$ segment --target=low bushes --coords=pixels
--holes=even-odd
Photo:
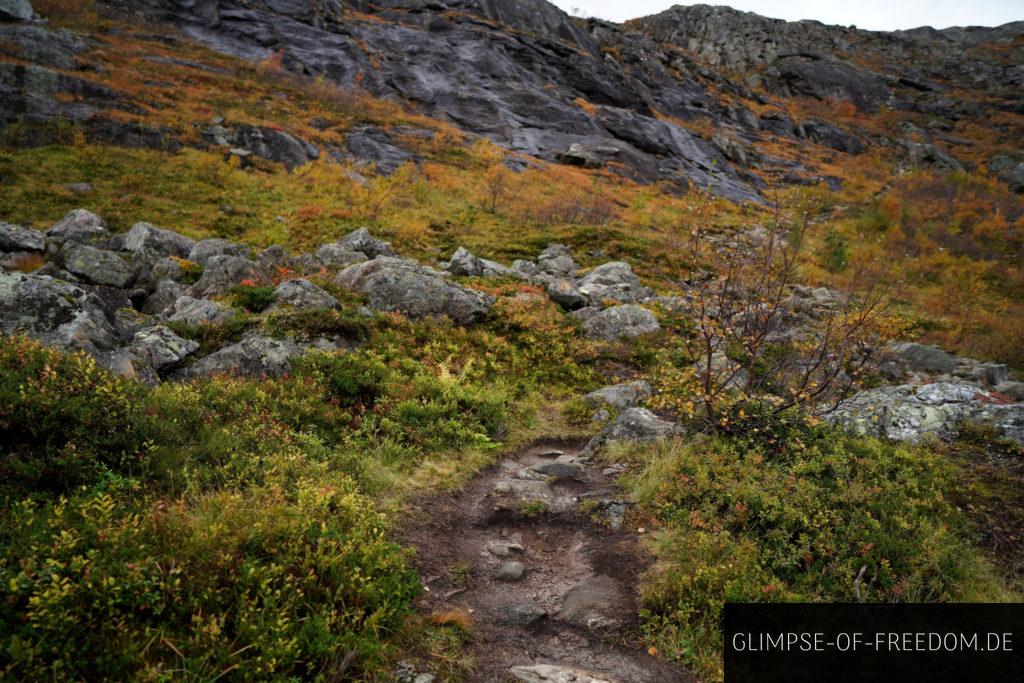
[[[652,644],[670,656],[681,659],[711,678],[721,677],[721,609],[725,601],[960,601],[1005,599],[1004,587],[972,546],[964,520],[946,497],[955,484],[955,471],[946,459],[928,450],[851,437],[826,427],[791,427],[773,431],[771,439],[708,437],[689,443],[670,442],[623,454],[641,460],[644,470],[629,482],[645,511],[659,520],[653,546],[658,562],[645,578],[643,589],[645,627]]]

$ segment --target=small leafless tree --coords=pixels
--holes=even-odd
[[[697,273],[687,284],[688,310],[693,324],[683,348],[695,371],[695,399],[701,419],[719,427],[734,424],[728,417],[734,407],[755,407],[751,420],[766,419],[792,409],[817,416],[831,411],[855,388],[873,362],[879,343],[878,322],[888,308],[886,280],[879,269],[861,268],[847,291],[804,289],[810,298],[804,303],[793,292],[808,222],[807,212],[775,208],[768,225],[734,239],[714,239],[702,220],[690,230],[686,247],[691,264],[698,264]]]

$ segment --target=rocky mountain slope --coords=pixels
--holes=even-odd
[[[425,113],[524,154],[591,167],[606,166],[637,180],[707,188],[736,201],[758,201],[767,181],[813,182],[822,175],[812,154],[780,153],[779,144],[798,150],[816,146],[856,155],[872,144],[891,149],[889,155],[915,166],[932,164],[950,168],[982,163],[1019,190],[1023,171],[1013,150],[959,153],[972,144],[956,131],[958,121],[982,121],[1009,141],[1016,129],[990,119],[1001,112],[1022,114],[1022,24],[987,29],[877,33],[807,22],[788,23],[709,6],[679,7],[622,25],[573,19],[542,0],[501,0],[440,3],[396,0],[374,3],[329,1],[305,2],[118,0],[112,5],[129,13],[175,24],[188,36],[222,52],[255,61],[276,58],[288,70],[413,103]],[[18,116],[87,118],[88,109],[51,103],[45,91],[67,91],[100,107],[138,107],[119,94],[37,72],[29,80],[12,72],[4,79],[6,119]],[[7,50],[42,67],[69,66],[82,46],[67,34],[48,38],[43,27],[4,26]],[[835,104],[847,101],[866,114],[882,109],[904,115],[897,128],[854,127],[793,111],[789,103],[802,98]],[[375,157],[397,142],[378,135],[361,146]],[[246,146],[244,133],[227,135],[207,134],[209,141]],[[313,150],[277,151],[292,165],[313,157]],[[167,143],[154,131],[136,132],[131,138],[142,144]],[[98,126],[110,139],[123,134]]]

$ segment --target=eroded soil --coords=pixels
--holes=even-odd
[[[403,542],[417,547],[416,563],[428,589],[419,606],[427,613],[464,612],[470,616],[474,637],[469,646],[474,666],[467,680],[484,682],[528,680],[647,682],[692,681],[693,677],[649,655],[637,638],[637,582],[648,561],[639,548],[635,532],[612,528],[622,517],[624,506],[613,482],[616,472],[578,460],[584,441],[539,441],[503,458],[455,495],[422,501],[418,513],[402,532]],[[504,563],[520,563],[524,571],[518,580],[498,577],[499,569],[514,576],[520,568]],[[519,669],[519,678],[509,672],[512,667],[533,667],[546,664],[567,669]]]

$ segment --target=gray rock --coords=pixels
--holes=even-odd
[[[567,667],[544,664],[514,666],[509,669],[509,673],[514,679],[528,683],[613,683],[613,681],[578,669]]]
[[[243,280],[256,278],[258,274],[256,264],[249,260],[241,257],[226,255],[210,257],[200,278],[191,288],[191,295],[197,297],[207,297],[222,294],[239,284]]]
[[[569,280],[564,278],[553,278],[548,281],[546,288],[547,294],[555,303],[568,310],[577,310],[587,305],[588,299],[578,287]]]
[[[337,284],[366,295],[369,308],[381,311],[398,311],[411,317],[447,317],[457,324],[466,325],[479,321],[486,315],[494,300],[491,296],[448,282],[440,272],[405,260],[391,257],[379,257],[365,263],[355,264],[341,271],[334,280]]]
[[[124,248],[128,251],[136,253],[144,253],[163,256],[177,256],[183,258],[188,258],[191,250],[196,243],[190,239],[172,231],[154,226],[145,222],[138,222],[132,226],[125,239]]]
[[[584,323],[602,312],[602,307],[590,305],[573,311],[569,314],[577,320]]]
[[[582,581],[569,590],[564,597],[558,618],[571,624],[591,630],[601,630],[614,627],[621,623],[622,607],[626,603],[620,586],[611,578],[603,575],[597,575]]]
[[[454,253],[445,267],[450,272],[455,275],[464,276],[478,276],[483,274],[484,270],[484,265],[482,261],[463,247],[459,247]]]
[[[646,309],[634,304],[623,304],[606,309],[585,320],[583,325],[586,336],[593,339],[600,339],[614,341],[625,338],[634,338],[642,335],[655,333],[661,329],[653,313]]]
[[[494,576],[498,580],[511,582],[518,581],[522,576],[525,570],[523,563],[516,561],[504,561],[497,569]]]
[[[166,279],[159,282],[151,295],[147,297],[144,304],[142,304],[142,312],[152,315],[159,315],[172,306],[179,299],[185,294],[185,288],[172,280]]]
[[[109,351],[104,351],[94,354],[97,364],[122,377],[135,380],[150,385],[159,384],[160,379],[155,370],[143,359],[138,356],[129,348],[119,348]]]
[[[559,277],[574,278],[578,270],[578,265],[573,258],[569,249],[566,245],[552,243],[548,245],[538,256],[537,267],[539,272]]]
[[[584,400],[588,405],[596,407],[603,404],[612,406],[621,411],[636,406],[639,401],[652,395],[652,387],[645,381],[640,380],[609,386],[592,392],[584,396]]]
[[[536,605],[529,603],[515,604],[507,606],[504,611],[504,618],[505,622],[512,625],[525,626],[533,624],[547,616],[547,612],[542,608]]]
[[[831,422],[845,427],[853,432],[903,441],[916,442],[927,434],[946,439],[955,437],[964,423],[968,421],[990,425],[1004,437],[1024,444],[1024,404],[996,405],[986,399],[986,393],[971,385],[948,383],[938,383],[917,387],[906,385],[868,390],[851,397],[826,418]]]
[[[251,250],[243,246],[225,239],[217,238],[211,238],[196,242],[191,248],[187,256],[188,260],[204,266],[215,256],[220,256],[224,255],[248,258]]]
[[[9,335],[23,333],[44,343],[70,349],[81,349],[94,354],[114,348],[118,343],[118,336],[104,310],[103,304],[98,297],[81,287],[45,276],[27,275],[20,273],[0,273],[0,332]]]
[[[912,369],[926,372],[932,374],[947,374],[952,372],[956,366],[956,358],[937,347],[915,343],[902,343],[893,348],[894,352],[908,364]]]
[[[0,19],[15,21],[28,21],[32,19],[34,14],[31,4],[28,0],[0,0]]]
[[[98,216],[84,209],[75,209],[70,212],[48,230],[46,234],[49,239],[60,242],[67,241],[85,241],[108,233],[106,223]]]
[[[560,478],[578,478],[582,472],[582,466],[575,462],[558,460],[560,461],[545,462],[532,467],[533,471],[549,476]]]
[[[339,245],[352,251],[356,251],[362,253],[371,259],[381,256],[397,256],[389,243],[383,241],[373,237],[369,232],[367,228],[363,227],[351,232],[338,242]]]
[[[280,305],[290,306],[299,309],[325,309],[338,308],[340,304],[337,299],[320,287],[306,279],[293,279],[281,283],[274,291],[274,298],[275,306]]]
[[[1006,381],[1009,376],[1009,369],[1005,364],[982,362],[961,358],[953,372],[954,376],[967,380],[977,382],[989,387],[994,387]]]
[[[673,423],[660,418],[647,409],[634,407],[626,410],[617,417],[615,421],[604,430],[603,435],[607,441],[627,441],[646,442],[668,437],[676,433],[678,427]]]
[[[1024,193],[1024,161],[1013,158],[1006,154],[997,154],[987,162],[987,166],[990,172],[1007,184],[1010,190],[1017,193]]]
[[[257,377],[279,377],[291,371],[291,359],[301,353],[301,348],[292,342],[257,336],[250,336],[235,344],[223,348],[201,359],[181,372],[179,376],[184,379],[214,376],[218,374],[233,374]]]
[[[242,153],[237,155],[243,160],[251,154],[271,161],[282,163],[289,171],[319,157],[319,151],[313,144],[284,132],[267,127],[262,127],[245,124],[236,124],[229,126],[217,124],[206,129],[203,134],[204,139],[213,144],[233,148],[232,152],[238,151]]]
[[[43,233],[33,230],[0,221],[0,252],[13,252],[42,251],[45,247],[45,239]]]
[[[653,297],[655,293],[650,289],[643,286],[628,264],[624,262],[610,262],[597,267],[578,281],[577,285],[581,293],[595,301],[609,299],[623,303],[637,303]]]
[[[89,183],[85,182],[78,182],[76,183],[71,183],[65,186],[68,191],[77,194],[88,194],[93,192],[94,190],[93,186]]]
[[[169,308],[165,309],[163,315],[168,322],[180,322],[193,327],[205,324],[217,324],[225,321],[232,316],[232,312],[214,301],[207,299],[194,298],[190,296],[182,296],[173,302]]]
[[[1005,381],[995,386],[995,391],[1017,401],[1024,402],[1024,382],[1010,381]]]
[[[364,262],[369,258],[363,253],[352,249],[339,244],[332,243],[321,246],[315,253],[315,257],[324,267],[333,269],[340,268],[356,263]]]
[[[169,368],[179,363],[199,348],[199,344],[195,341],[183,339],[168,328],[160,325],[141,330],[135,334],[129,349],[135,354],[146,361],[152,368],[158,372]]]
[[[525,277],[531,277],[537,275],[539,271],[537,265],[533,262],[521,259],[517,259],[512,262],[511,269],[514,271]]]
[[[486,549],[489,553],[498,557],[506,557],[510,556],[514,553],[523,553],[523,546],[518,543],[503,541],[492,541],[487,544]]]
[[[90,283],[121,288],[127,288],[135,279],[135,269],[133,265],[115,253],[76,242],[66,242],[60,252],[66,270]]]

